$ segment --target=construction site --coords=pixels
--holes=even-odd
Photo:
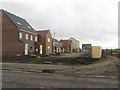
[[[9,58],[9,61],[6,57],[6,60],[5,58],[2,64],[2,87],[5,88],[9,87],[10,88],[62,88],[60,87],[65,88],[117,88],[118,86],[119,66],[118,57],[116,56],[106,55],[102,55],[102,57],[98,59],[94,59],[89,57],[85,57],[81,56],[82,57],[76,57],[77,55],[76,56],[74,53],[75,57],[71,57],[67,56],[63,57],[64,56],[50,57],[34,57],[28,56],[13,58],[14,57]]]
[[[3,57],[2,66],[2,87],[5,88],[53,88],[101,88],[118,88],[118,80],[120,63],[119,62],[119,50],[102,50],[99,46],[95,46],[91,47],[90,45],[85,46],[83,45],[84,46],[82,52],[80,53],[62,53],[58,55],[53,55],[42,57],[44,56],[34,55],[27,56],[7,57]]]
[[[32,69],[40,69],[41,71],[41,68],[34,68],[35,65],[36,66],[40,67],[41,65],[42,69],[42,70],[46,70],[46,73],[59,73],[73,75],[100,75],[111,76],[117,78],[118,78],[118,70],[120,63],[118,61],[118,52],[115,54],[112,53],[114,52],[109,52],[108,54],[108,49],[107,51],[103,51],[96,54],[98,52],[96,51],[95,55],[92,51],[92,56],[91,58],[90,53],[88,54],[71,53],[66,54],[62,55],[62,54],[58,56],[44,57],[34,56],[30,56],[14,57],[7,57],[3,58],[3,62],[6,63],[18,63],[26,65],[26,64],[30,64],[34,67]],[[65,67],[69,67],[70,68],[66,68],[58,69],[58,67]],[[52,69],[48,68],[46,68],[47,66],[49,66],[53,67]],[[9,64],[8,66],[4,66],[3,64],[3,68],[9,67]],[[18,68],[23,68],[24,70],[24,67],[20,67]],[[98,58],[93,58],[93,57],[97,57]],[[46,66],[44,67],[43,67],[42,66]]]

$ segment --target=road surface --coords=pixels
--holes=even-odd
[[[2,73],[2,80],[3,80],[2,82],[3,88],[116,88],[118,87],[118,83],[117,79],[108,78],[96,77],[97,78],[93,77],[76,76],[60,74],[52,73],[41,73],[29,72],[17,71],[7,70],[3,70]]]

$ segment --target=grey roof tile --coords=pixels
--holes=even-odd
[[[24,19],[20,17],[8,12],[4,10],[2,10],[9,18],[16,26],[17,27],[20,29],[22,29],[26,31],[33,32],[31,33],[35,33],[38,34],[36,32],[28,22]]]

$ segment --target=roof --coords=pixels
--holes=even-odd
[[[68,40],[74,40],[79,42],[79,41],[72,37]]]
[[[37,31],[40,36],[42,37],[46,37],[49,31],[50,30],[43,30],[41,31]]]
[[[67,43],[72,43],[72,41],[70,40],[60,40],[60,42],[61,42],[64,43],[62,42]]]
[[[28,22],[24,19],[20,17],[8,12],[4,10],[2,10],[4,14],[5,13],[8,17],[14,24],[17,28],[22,29],[26,31],[27,31],[31,32],[36,33],[36,32]]]
[[[54,43],[55,42],[59,42],[57,39],[53,38],[52,37]]]
[[[84,46],[91,46],[91,44],[81,44]]]
[[[67,47],[72,44],[72,41],[70,40],[60,40],[60,42],[61,42],[63,47]]]
[[[62,43],[57,40],[58,39],[52,38],[54,40],[52,41],[56,43],[52,46],[59,47],[57,48],[62,47]]]
[[[92,44],[82,44],[82,49],[87,49],[92,48]]]

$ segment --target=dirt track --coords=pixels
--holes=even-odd
[[[42,66],[42,69],[44,69],[44,68],[42,65],[46,66],[44,67],[46,68],[49,69],[51,67],[53,67],[53,69],[57,69],[59,67],[69,66],[67,68],[63,68],[58,70],[57,73],[67,74],[72,75],[100,75],[111,76],[118,77],[118,66],[116,66],[118,63],[118,59],[117,57],[109,56],[105,56],[99,60],[93,62],[93,61],[90,60],[92,59],[80,58],[72,57],[71,59],[70,57],[64,58],[57,58],[59,57],[53,58],[39,58],[36,60],[33,59],[35,58],[30,58],[30,60],[27,60],[27,63],[30,63],[34,65],[35,67],[37,66],[39,66],[37,67]],[[45,64],[41,63],[41,62],[49,62],[48,61],[53,63],[48,65],[50,65],[50,67],[48,68],[47,67],[48,64]],[[36,61],[38,64],[37,65],[32,63],[35,63]],[[24,60],[19,60],[20,62]],[[39,64],[38,62],[40,62]],[[92,64],[89,64],[90,63]]]
[[[93,64],[85,65],[77,66],[79,65],[73,66],[72,67],[72,68],[64,71],[62,72],[67,74],[71,72],[72,74],[79,75],[102,75],[111,76],[118,77],[118,67],[116,65],[118,62],[118,58],[110,56],[106,56],[108,57],[104,57],[98,61],[94,62]]]

